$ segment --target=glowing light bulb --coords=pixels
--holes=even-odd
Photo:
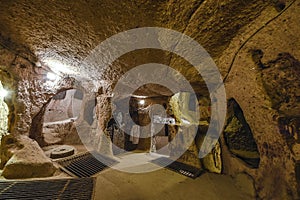
[[[9,92],[8,91],[4,89],[0,89],[0,97],[2,97],[2,98],[7,96]]]
[[[52,80],[53,81],[57,79],[57,75],[53,73],[49,72],[47,74],[47,79]]]
[[[140,99],[139,104],[144,105],[145,104],[145,100],[141,100]]]

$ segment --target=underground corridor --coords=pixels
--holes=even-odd
[[[258,0],[254,1],[224,0],[219,1],[207,0],[126,0],[122,1],[106,0],[51,1],[31,0],[0,0],[0,189],[0,199],[83,199],[112,199],[137,200],[142,199],[241,200],[292,200],[300,198],[300,20],[300,0]]]

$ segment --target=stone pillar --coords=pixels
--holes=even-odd
[[[151,126],[149,126],[151,119],[149,117],[148,113],[139,113],[139,119],[138,119],[141,126],[140,131],[140,135],[139,142],[137,148],[137,149],[141,150],[148,151],[150,150],[151,142]]]
[[[107,156],[113,156],[112,147],[112,143],[111,141],[109,132],[107,132],[106,128],[109,121],[112,116],[111,101],[111,97],[109,97],[105,95],[101,95],[97,97],[96,110],[96,114],[98,122],[98,126],[99,142],[98,151],[102,154],[106,155]]]
[[[175,145],[172,146],[171,151],[174,157],[175,156],[180,156],[178,160],[180,162],[193,166],[197,168],[202,168],[199,157],[198,158],[199,151],[195,143],[193,136],[196,130],[197,130],[197,126],[195,125],[191,125],[189,126],[180,126],[178,132],[176,133],[181,135],[178,138],[177,136]],[[189,145],[189,147],[186,146]],[[186,151],[183,150],[187,149],[186,150]]]

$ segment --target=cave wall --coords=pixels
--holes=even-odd
[[[42,67],[37,67],[33,56],[27,56],[27,54],[31,55],[30,51],[18,50],[20,51],[11,50],[11,48],[18,49],[12,45],[12,47],[5,47],[1,44],[0,61],[1,73],[0,78],[4,86],[10,92],[8,97],[5,99],[9,110],[8,123],[9,121],[9,127],[8,131],[13,134],[24,134],[28,136],[31,128],[31,123],[34,117],[38,115],[43,107],[58,91],[74,87],[75,80],[69,78],[63,78],[56,82],[50,82],[45,78],[49,69]],[[43,115],[40,116],[40,122],[42,121]],[[40,129],[35,131],[41,131]]]
[[[286,140],[280,133],[277,120],[278,116],[284,114],[277,108],[272,106],[275,99],[270,95],[268,87],[263,83],[267,81],[268,85],[275,83],[276,87],[272,88],[274,93],[277,91],[281,92],[279,81],[272,78],[266,79],[267,74],[272,77],[275,74],[270,71],[275,71],[287,79],[282,81],[294,88],[287,93],[293,96],[297,96],[294,91],[299,87],[285,81],[297,75],[296,72],[293,76],[285,75],[284,70],[271,66],[267,69],[262,69],[258,64],[257,59],[253,59],[253,51],[259,49],[264,53],[260,60],[263,64],[268,65],[269,61],[274,61],[280,53],[287,52],[293,56],[298,61],[300,57],[300,53],[298,48],[299,44],[299,12],[300,7],[299,2],[295,1],[292,5],[282,12],[268,8],[247,28],[243,29],[232,41],[228,48],[217,61],[219,66],[225,66],[228,70],[225,76],[225,84],[228,98],[234,97],[241,107],[245,116],[246,120],[250,126],[260,154],[260,162],[258,170],[252,170],[242,165],[236,160],[230,157],[225,158],[227,167],[224,173],[234,174],[238,172],[246,171],[254,178],[257,191],[259,197],[265,199],[292,199],[297,198],[295,167],[295,160],[297,159],[290,149]],[[292,107],[288,108],[288,113],[299,112],[295,109],[299,103],[294,102]],[[277,66],[284,66],[278,62]],[[292,65],[288,66],[292,71]]]
[[[43,114],[42,133],[43,139],[47,145],[60,144],[82,144],[79,136],[77,132],[76,127],[77,121],[80,113],[83,96],[84,95],[82,91],[77,89],[73,89],[69,90],[65,90],[60,92],[54,96],[52,98],[48,104],[44,105],[43,109],[46,111],[39,113]]]
[[[63,91],[55,95],[49,103],[46,109],[44,120],[44,122],[52,122],[64,120],[71,118],[75,118],[78,117],[80,108],[82,103],[81,100],[75,97],[76,91],[81,91],[79,90],[72,89],[72,90]],[[63,95],[60,98],[59,95]]]
[[[22,134],[29,135],[32,120],[41,121],[44,113],[42,108],[54,94],[63,89],[73,88],[76,83],[72,78],[65,78],[49,88],[45,79],[45,73],[50,70],[44,66],[38,67],[37,60],[42,59],[50,55],[60,60],[67,60],[75,69],[79,62],[86,54],[90,50],[101,41],[117,32],[131,28],[147,26],[161,26],[174,29],[184,33],[194,38],[203,45],[212,56],[219,67],[224,79],[228,99],[235,98],[243,111],[245,119],[251,128],[260,156],[260,163],[258,169],[251,169],[232,156],[226,147],[222,147],[224,166],[224,173],[234,175],[241,172],[250,174],[255,179],[255,186],[259,197],[265,199],[273,199],[278,198],[285,199],[297,197],[297,170],[296,162],[299,158],[293,152],[297,145],[291,146],[284,135],[279,132],[278,117],[290,117],[290,113],[298,114],[298,91],[299,85],[294,80],[299,80],[297,73],[293,80],[288,80],[293,74],[281,69],[282,63],[290,59],[278,57],[278,54],[288,53],[293,62],[297,63],[300,58],[299,45],[299,33],[300,5],[298,1],[232,1],[217,2],[212,0],[204,1],[171,1],[152,3],[148,1],[125,3],[106,1],[99,6],[100,2],[92,1],[91,5],[68,1],[40,6],[45,2],[37,1],[29,3],[25,1],[7,2],[8,8],[4,6],[0,8],[0,14],[1,30],[0,63],[0,79],[4,86],[14,92],[5,100],[9,108],[9,132],[16,134]],[[156,61],[161,60],[154,52],[146,53],[132,53],[108,70],[100,79],[104,78],[109,86],[113,86],[120,75],[131,67],[148,61],[154,55]],[[111,117],[110,103],[111,91],[97,95],[97,113],[99,125],[103,130]],[[162,61],[179,70],[196,84],[200,82],[199,75],[190,66],[177,56],[168,54],[167,58]],[[274,96],[271,81],[276,78],[268,74],[282,76],[283,84],[293,87],[287,91],[293,94],[292,101],[286,102],[279,99],[286,94],[283,87],[279,87],[281,93]],[[262,51],[264,56],[253,57],[253,51],[258,49]],[[39,132],[39,127],[33,127],[30,132]],[[274,106],[274,100],[280,102],[278,106]],[[94,11],[91,7],[98,7],[102,8]],[[265,65],[270,68],[262,69]],[[281,83],[276,81],[275,86]],[[294,64],[286,68],[290,69]]]

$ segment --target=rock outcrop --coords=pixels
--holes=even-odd
[[[11,135],[7,135],[2,138],[1,145],[1,165],[4,166],[2,174],[5,178],[10,179],[34,178],[41,177],[48,177],[53,175],[56,169],[53,164],[51,160],[47,157],[39,146],[37,142],[31,139],[26,136],[19,136],[15,137]]]

